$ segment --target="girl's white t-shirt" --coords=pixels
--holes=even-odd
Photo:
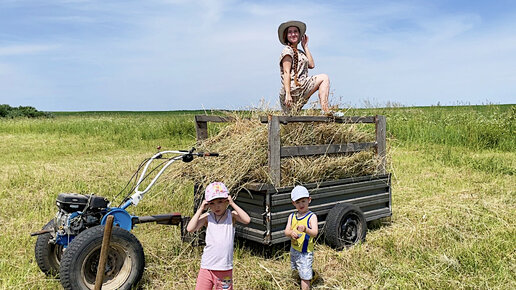
[[[233,267],[233,256],[234,238],[235,230],[233,224],[231,211],[227,208],[225,218],[217,222],[214,214],[210,213],[208,216],[208,225],[206,231],[206,245],[204,249],[201,261],[201,268],[211,270],[220,270],[218,271],[231,270]]]

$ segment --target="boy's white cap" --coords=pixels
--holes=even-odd
[[[299,186],[299,185],[294,187],[291,193],[291,197],[292,201],[295,201],[301,198],[309,197],[309,193],[307,189],[303,186]]]

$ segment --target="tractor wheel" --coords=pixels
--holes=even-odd
[[[79,234],[64,252],[61,262],[60,273],[60,278],[62,286],[66,289],[94,289],[104,231],[104,226],[100,225],[88,229]],[[135,236],[128,231],[114,225],[112,233],[105,269],[102,289],[106,290],[111,289],[129,289],[141,279],[144,269],[145,262],[143,249],[140,243]]]
[[[50,241],[52,237],[50,233],[46,233],[38,236],[35,246],[35,259],[38,265],[42,272],[49,276],[57,276],[59,273],[60,261],[62,256],[63,250],[63,246],[52,243]],[[54,228],[54,221],[52,218],[41,230],[45,230]]]
[[[365,241],[367,226],[365,218],[362,212],[358,207],[351,204],[341,203],[334,206],[329,212],[327,217],[324,231],[325,241],[331,246],[338,249],[351,246],[359,242]]]

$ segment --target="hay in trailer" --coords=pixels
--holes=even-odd
[[[221,157],[198,159],[178,170],[182,178],[186,178],[204,187],[212,181],[223,181],[233,193],[253,182],[266,183],[272,183],[268,172],[268,126],[259,121],[259,116],[264,116],[267,112],[259,111],[245,117],[239,114],[227,114],[232,120],[215,135],[201,142],[198,146],[198,151],[213,152],[218,152]],[[281,186],[292,186],[296,184],[322,181],[373,174],[377,172],[380,162],[372,148],[371,150],[350,154],[338,154],[301,157],[283,158],[281,162]],[[281,146],[336,144],[362,142],[375,142],[374,127],[361,124],[315,123],[291,123],[281,126]],[[310,111],[304,113],[309,115]]]

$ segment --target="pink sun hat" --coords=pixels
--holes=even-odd
[[[214,199],[221,198],[228,198],[229,191],[228,190],[224,183],[220,182],[213,182],[206,187],[205,193],[205,197],[206,201],[210,201]]]

